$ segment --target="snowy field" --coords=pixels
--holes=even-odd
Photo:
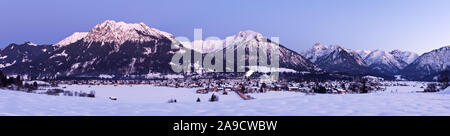
[[[398,86],[392,87],[388,87],[386,91],[367,94],[352,94],[338,95],[328,94],[306,95],[301,93],[287,92],[275,92],[252,94],[250,95],[256,99],[248,101],[241,100],[235,93],[231,92],[227,95],[223,95],[219,92],[219,102],[210,103],[206,101],[212,94],[196,94],[194,89],[156,87],[145,85],[123,86],[101,86],[75,85],[67,85],[67,90],[80,91],[96,90],[96,98],[69,97],[61,96],[52,96],[4,90],[0,90],[0,115],[64,115],[152,115],[161,116],[165,115],[186,116],[190,115],[199,116],[205,116],[228,115],[232,116],[261,115],[265,116],[302,115],[312,116],[343,115],[357,116],[362,115],[377,115],[381,116],[402,115],[450,115],[450,89],[440,93],[416,93],[416,91],[423,91],[420,84],[416,83],[410,83],[413,85],[402,87]],[[166,103],[170,99],[177,99],[178,103]],[[118,97],[117,101],[109,100],[109,97]],[[200,103],[195,102],[197,98],[202,99]]]

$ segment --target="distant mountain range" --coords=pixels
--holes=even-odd
[[[108,20],[97,25],[88,32],[77,32],[57,43],[50,45],[38,45],[28,42],[21,44],[11,44],[0,51],[0,68],[4,73],[12,75],[19,74],[41,77],[98,77],[104,75],[112,75],[116,77],[126,77],[131,75],[140,76],[152,75],[156,73],[164,75],[175,74],[171,69],[170,63],[173,55],[180,50],[171,48],[171,43],[179,43],[172,34],[148,26],[142,23],[132,24]],[[449,68],[450,64],[449,46],[429,52],[419,56],[415,53],[396,50],[390,52],[379,50],[352,50],[336,45],[325,46],[318,43],[312,47],[299,53],[280,45],[280,72],[307,73],[331,73],[355,76],[371,75],[392,78],[396,75],[402,75],[408,79],[415,80],[432,80],[439,72]],[[255,49],[265,46],[272,47],[278,44],[266,38],[260,33],[248,30],[237,33],[222,40],[196,41],[189,43],[183,42],[178,46],[194,49],[193,54],[201,52],[205,53],[224,51],[224,56],[226,56],[225,50],[236,50],[243,47],[246,51],[246,57],[233,60],[224,60],[224,64],[240,61],[246,62],[247,69],[253,66],[249,62],[248,49]],[[203,45],[202,49],[195,49],[191,46],[195,43]]]
[[[450,66],[450,46],[446,46],[439,49],[434,50],[430,52],[425,53],[416,59],[410,64],[402,70],[401,74],[407,77],[412,80],[433,80],[437,77],[439,73],[445,70],[449,70]]]
[[[411,52],[395,50],[389,52],[380,50],[376,50],[372,51],[368,50],[354,50],[346,49],[340,46],[335,45],[325,46],[318,43],[311,48],[301,52],[302,55],[319,66],[319,67],[332,73],[344,73],[352,75],[372,75],[386,77],[391,79],[396,75],[401,75],[405,78],[411,80],[434,80],[440,72],[450,68],[449,45],[424,54],[420,56],[418,54]]]
[[[385,51],[380,50],[376,50],[374,51],[373,51],[365,57],[364,61],[368,64],[369,68],[371,68],[372,72],[378,73],[386,75],[392,75],[399,74],[399,73],[402,69],[408,65],[407,63],[390,53]]]
[[[326,71],[334,73],[341,73],[355,75],[363,75],[370,74],[369,70],[366,63],[365,64],[363,60],[358,54],[358,53],[352,50],[346,49],[340,46],[335,45],[325,46],[319,43],[307,50],[300,52],[300,54],[304,56],[312,62],[318,65],[318,66]]]

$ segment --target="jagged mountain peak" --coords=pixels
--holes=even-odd
[[[432,52],[446,51],[450,50],[450,45],[449,45],[442,47],[438,49],[433,50]]]
[[[36,46],[38,45],[29,41],[22,44],[25,45]]]
[[[265,38],[262,34],[251,30],[247,30],[245,31],[241,31],[234,35],[226,37],[224,40],[218,39],[198,40],[197,40],[190,42],[180,42],[184,45],[183,46],[187,48],[192,49],[199,52],[206,53],[212,52],[223,49],[229,46],[230,45],[244,45],[244,43],[252,42],[253,41],[257,41]]]
[[[396,53],[405,52],[397,49],[393,50],[389,53]]]
[[[365,59],[367,64],[370,65],[378,61],[387,61],[387,59],[394,59],[394,56],[387,52],[382,50],[377,49],[377,50],[372,51],[371,53],[367,55]]]
[[[338,45],[331,45],[327,46],[320,43],[316,43],[314,46],[306,50],[300,52],[301,55],[308,59],[313,63],[317,61],[317,59],[321,57],[329,54],[338,49],[344,50],[345,49]]]
[[[403,69],[405,66],[406,68],[407,63],[403,61],[398,59],[393,55],[390,53],[386,51],[380,50],[374,50],[365,58],[365,62],[369,65],[384,65],[387,67],[389,67],[390,68],[385,71],[398,72],[398,70]]]
[[[174,36],[172,34],[158,30],[159,29],[152,28],[142,23],[133,24],[133,23],[118,22],[111,20],[107,20],[102,23],[97,25],[89,31],[87,35],[83,38],[84,42],[92,42],[113,43],[119,45],[125,43],[126,41],[141,42],[146,42],[151,41],[157,39],[165,38],[173,40]]]
[[[325,46],[320,43],[316,43],[315,45],[308,49],[301,52],[303,56],[312,62],[316,64],[321,68],[329,72],[347,73],[359,75],[368,73],[367,65],[365,64],[363,60],[358,54],[358,53],[352,50],[344,48],[339,45],[331,45]]]
[[[340,48],[342,48],[342,46],[338,45],[324,45],[321,43],[317,43],[311,48],[319,50],[324,50],[329,49],[334,50]]]
[[[230,36],[226,37],[223,41],[224,46],[226,47],[230,45],[237,45],[241,44],[245,42],[256,42],[261,41],[261,40],[266,38],[265,36],[260,33],[251,30],[247,30],[245,31],[241,31],[239,32],[235,35]]]
[[[411,63],[419,57],[420,56],[416,53],[407,51],[394,50],[389,53],[393,55],[397,58],[409,64]]]
[[[247,31],[240,31],[236,36],[236,37],[247,38],[254,38],[259,39],[264,38],[263,34],[250,30],[245,30]]]
[[[3,49],[9,49],[7,48],[11,49],[16,48],[14,47],[25,46],[38,46],[38,45],[29,41],[25,42],[21,44],[13,43],[10,44],[6,47]]]
[[[373,51],[369,50],[355,50],[363,59],[367,57],[367,55],[368,55]]]
[[[349,61],[347,60],[355,61],[351,63],[355,63],[360,66],[366,66],[368,65],[364,62],[363,58],[361,58],[357,52],[353,50],[344,48],[340,46],[334,45],[336,46],[330,46],[332,50],[331,53],[334,59],[344,59],[340,61]]]
[[[250,30],[245,31],[240,31],[235,35],[229,36],[223,40],[208,40],[202,41],[186,42],[182,43],[185,47],[189,48],[193,48],[194,43],[197,48],[200,45],[204,45],[199,48],[194,49],[194,50],[205,53],[217,51],[222,51],[230,49],[232,50],[236,50],[240,47],[243,47],[247,49],[251,47],[254,48],[259,48],[263,46],[266,46],[270,48],[274,48],[275,46],[279,47],[280,51],[280,68],[288,69],[299,72],[316,72],[322,70],[299,54],[283,46],[276,43],[276,41],[272,41],[265,37],[260,33]],[[245,57],[238,57],[238,59],[248,60],[254,58],[248,58],[249,56]],[[233,60],[225,60],[231,63],[238,62]],[[268,39],[267,41],[264,39]]]

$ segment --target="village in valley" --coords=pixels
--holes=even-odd
[[[94,79],[58,79],[44,78],[40,79],[36,78],[21,77],[20,75],[6,76],[1,73],[2,79],[1,85],[3,89],[14,91],[20,91],[30,93],[44,94],[56,96],[77,96],[82,97],[95,98],[96,90],[91,86],[108,86],[112,87],[125,86],[133,87],[134,86],[148,86],[150,91],[152,87],[185,88],[195,90],[196,94],[210,95],[207,100],[202,100],[192,95],[192,101],[201,102],[201,101],[218,102],[220,96],[233,95],[239,96],[240,100],[249,100],[256,99],[252,94],[259,94],[271,92],[292,92],[306,95],[325,94],[343,95],[350,94],[361,94],[383,92],[395,93],[399,91],[408,91],[411,93],[435,93],[444,90],[448,85],[448,79],[440,79],[434,82],[407,81],[401,78],[394,80],[386,80],[381,77],[369,76],[365,76],[351,80],[320,80],[316,78],[291,80],[284,79],[276,80],[272,80],[255,76],[247,76],[235,78],[219,79],[205,78],[201,78],[197,75],[190,78],[180,78],[181,76],[173,76],[174,78],[135,79],[114,79],[110,76]],[[419,88],[419,91],[392,89],[387,89],[396,87],[408,87]],[[83,90],[69,90],[70,86],[88,86]],[[176,95],[166,101],[167,103],[176,103],[177,99]],[[120,100],[120,96],[108,96],[109,99],[115,101]],[[262,73],[257,74],[261,75],[269,77]],[[126,89],[121,91],[126,93]]]

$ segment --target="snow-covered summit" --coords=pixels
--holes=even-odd
[[[206,53],[212,52],[223,49],[229,46],[230,45],[240,45],[252,42],[256,42],[261,40],[265,38],[262,34],[251,30],[247,30],[245,31],[241,31],[234,35],[226,37],[225,39],[221,40],[222,39],[210,40],[198,40],[191,42],[180,42],[184,45],[183,46],[187,48],[192,49],[199,52]]]
[[[128,24],[124,22],[118,22],[111,20],[107,20],[102,23],[95,26],[83,39],[84,42],[101,42],[118,44],[119,45],[124,43],[127,41],[140,42],[144,42],[151,41],[157,39],[163,38],[167,38],[172,40],[174,37],[171,33],[164,32],[154,28],[151,28],[143,23],[135,24]]]
[[[403,51],[398,50],[394,50],[389,53],[391,54],[405,62],[409,64],[413,62],[413,61],[419,57],[419,55],[413,52]]]
[[[328,45],[330,46],[323,45],[320,43],[316,43],[314,46],[304,51],[301,51],[300,54],[305,57],[305,58],[311,60],[309,61],[313,62],[313,63],[317,61],[317,59],[321,57],[329,54],[341,47],[337,45]]]
[[[367,66],[357,52],[353,50],[344,48],[338,45],[332,45],[326,46],[319,43],[316,43],[314,46],[299,53],[307,59],[316,64],[321,68],[329,72],[346,73],[350,74],[361,75],[369,73]]]
[[[247,30],[245,31],[241,31],[235,35],[229,36],[222,40],[221,39],[209,40],[198,40],[191,42],[181,42],[183,45],[185,47],[199,52],[206,53],[212,52],[223,49],[230,45],[239,45],[247,42],[259,40],[265,38],[262,34],[251,30]]]
[[[365,59],[366,64],[370,65],[374,64],[383,65],[394,66],[398,69],[403,69],[407,65],[404,61],[400,60],[398,60],[395,56],[388,52],[380,50],[374,50],[376,51],[372,51]]]
[[[23,43],[23,45],[37,46],[37,44],[33,43],[28,41],[28,42]]]
[[[247,31],[241,31],[236,35],[234,36],[236,37],[249,38],[253,38],[260,39],[265,37],[260,33],[250,30],[245,30]]]
[[[208,53],[219,50],[223,49],[224,41],[222,40],[196,40],[198,41],[188,42],[181,42],[181,44],[185,47],[189,49],[191,49],[198,52],[204,53]]]
[[[74,33],[70,36],[55,44],[55,46],[56,46],[60,47],[65,46],[78,41],[79,40],[80,40],[87,36],[88,32],[76,32]]]
[[[245,31],[241,31],[235,35],[234,35],[227,37],[223,40],[224,47],[227,47],[231,45],[236,45],[245,44],[251,42],[260,42],[262,38],[263,39],[266,38],[262,34],[251,30],[247,30]]]
[[[367,57],[367,55],[368,55],[373,51],[367,50],[355,50],[363,59]]]

